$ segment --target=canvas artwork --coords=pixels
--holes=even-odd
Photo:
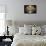
[[[24,5],[24,13],[27,14],[36,14],[37,12],[37,6],[35,5]]]

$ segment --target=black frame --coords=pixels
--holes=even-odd
[[[24,5],[24,13],[27,14],[36,14],[37,12],[37,5]],[[34,12],[33,10],[32,13],[29,13],[26,8],[29,6],[31,6],[35,8]]]

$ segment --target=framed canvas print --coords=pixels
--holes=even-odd
[[[27,14],[36,14],[37,12],[37,6],[35,5],[24,5],[24,13]]]

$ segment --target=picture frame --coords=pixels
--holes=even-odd
[[[27,14],[36,14],[37,12],[37,6],[35,5],[24,5],[24,13]]]

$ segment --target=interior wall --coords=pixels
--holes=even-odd
[[[0,0],[0,4],[6,4],[7,6],[6,10],[7,14],[6,15],[6,19],[9,20],[22,21],[46,21],[46,0]],[[37,13],[35,14],[24,14],[24,5],[28,5],[29,4],[30,5],[35,4],[33,5],[37,5]]]
[[[45,0],[44,1],[42,0],[23,0],[19,1],[17,0],[16,3],[16,8],[15,6],[16,12],[15,18],[16,16],[15,20],[20,21],[46,21],[46,9],[45,11],[46,7],[45,4],[46,4]],[[35,4],[33,5],[37,5],[37,13],[35,14],[24,14],[24,5],[28,5],[29,4],[30,5]]]

